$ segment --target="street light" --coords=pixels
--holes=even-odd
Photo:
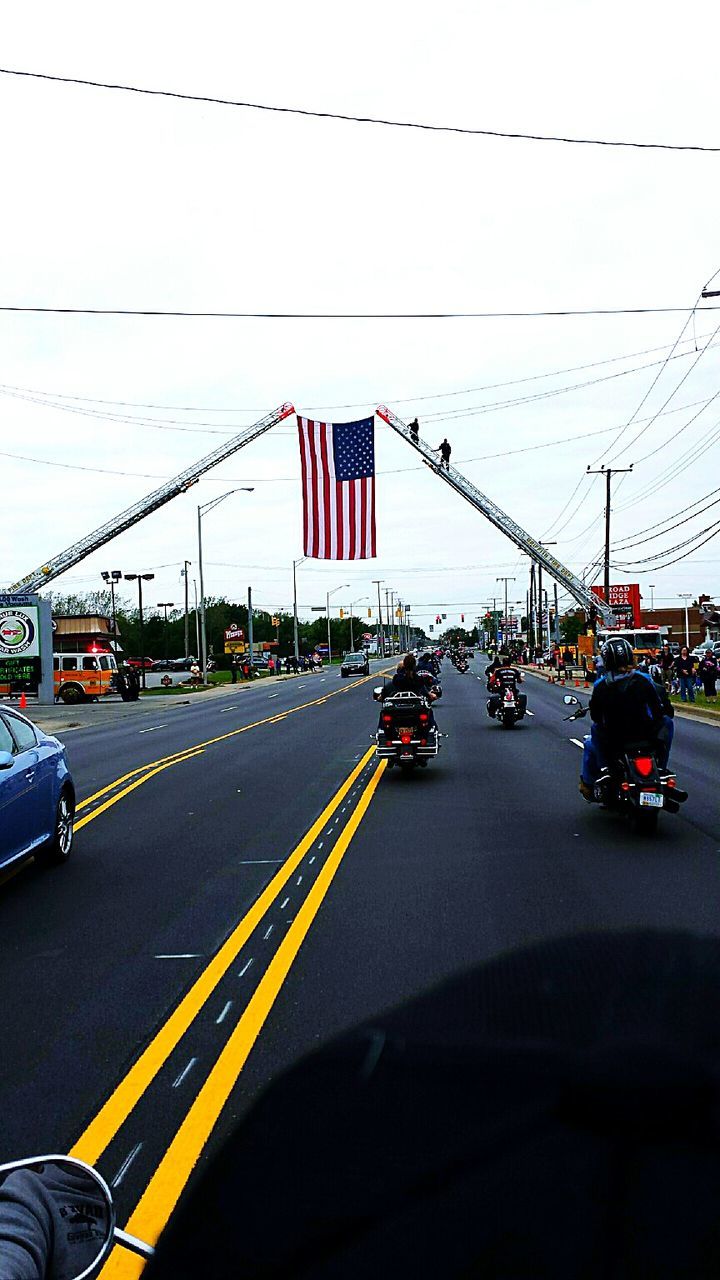
[[[250,492],[254,491],[254,487],[243,486],[229,491],[202,505],[198,505],[198,560],[200,583],[201,639],[202,659],[202,672],[203,684],[207,684],[207,646],[206,623],[202,550],[202,516],[214,508],[231,495],[239,491]]]
[[[354,651],[353,615],[353,611],[356,603],[359,603],[369,598],[367,595],[351,603],[350,608],[350,645],[351,651]]]
[[[349,587],[350,584],[341,584],[341,585],[326,593],[327,613],[328,648],[328,662],[330,665],[332,656],[331,641],[330,610],[330,597],[338,591]]]
[[[141,685],[144,691],[146,684],[143,620],[142,581],[149,581],[154,579],[154,573],[147,573],[143,574],[135,573],[125,573],[124,576],[126,580],[138,581],[139,607],[139,638],[141,673]]]
[[[685,603],[685,634],[686,646],[689,650],[690,644],[689,621],[688,606],[687,601],[692,598],[692,593],[679,593],[679,598],[684,599]]]
[[[115,589],[115,583],[119,581],[122,577],[122,571],[118,570],[102,571],[101,576],[106,584],[110,584],[112,607],[112,625],[114,644],[114,650],[117,651],[116,620]]]
[[[379,653],[384,659],[385,653],[383,620],[381,602],[381,585],[385,580],[373,580],[373,585],[377,585],[378,595],[378,629],[377,633]]]
[[[157,607],[164,610],[164,638],[165,642],[164,646],[165,652],[165,660],[167,664],[169,656],[168,647],[168,617],[167,610],[174,607],[174,602],[158,602]]]

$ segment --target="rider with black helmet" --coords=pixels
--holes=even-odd
[[[586,800],[592,800],[594,783],[605,765],[631,742],[645,742],[656,743],[658,734],[665,726],[663,709],[657,690],[649,677],[634,669],[633,651],[628,641],[620,636],[611,636],[600,649],[605,674],[594,684],[589,706],[592,723],[591,733],[585,740],[579,790]]]

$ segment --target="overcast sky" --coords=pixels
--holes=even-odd
[[[418,131],[154,98],[0,75],[3,173],[0,304],[277,312],[458,312],[691,306],[720,263],[718,154],[589,147]],[[720,387],[720,339],[691,367],[720,321],[720,311],[698,312],[667,368],[660,366],[688,318],[679,314],[529,319],[227,320],[0,314],[2,449],[0,468],[5,537],[0,541],[0,584],[16,580],[284,401],[324,419],[352,420],[387,402],[436,446],[447,432],[455,464],[535,536],[558,539],[554,552],[577,573],[596,558],[603,541],[604,481],[581,479],[588,463],[636,464],[614,489],[613,542],[633,539],[719,486],[720,399],[702,408]],[[716,4],[648,3],[379,3],[169,4],[89,4],[16,6],[3,18],[4,67],[291,107],[512,132],[718,146]],[[156,572],[147,599],[181,602],[181,561],[197,562],[196,505],[242,483],[256,488],[233,496],[205,518],[206,592],[241,599],[250,583],[261,608],[292,607],[292,558],[302,555],[298,435],[292,418],[206,476],[200,484],[57,580],[58,592],[96,588],[103,568]],[[400,593],[424,624],[442,607],[451,621],[474,618],[511,575],[509,600],[525,601],[528,563],[504,537],[429,473],[412,450],[381,423],[376,424],[378,560],[343,564],[307,562],[297,572],[302,613],[343,583],[334,604],[374,596],[376,577]],[[683,591],[720,594],[719,538],[667,569],[612,572],[671,606]],[[662,552],[716,520],[718,507],[616,558],[628,562]]]

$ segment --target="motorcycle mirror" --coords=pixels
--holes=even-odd
[[[569,694],[565,694],[563,700],[566,705],[575,705],[579,703],[579,699],[574,696]]]
[[[378,686],[373,689],[373,696],[374,700],[379,700],[383,691],[383,686]]]
[[[0,1187],[5,1201],[19,1195],[18,1211],[30,1213],[24,1206],[28,1191],[37,1180],[65,1213],[63,1217],[63,1246],[69,1260],[63,1274],[66,1280],[83,1280],[91,1275],[109,1253],[115,1242],[115,1213],[110,1190],[101,1175],[83,1161],[67,1156],[49,1154],[0,1165]],[[17,1249],[22,1250],[22,1233],[15,1213],[13,1220],[12,1242],[0,1237],[0,1270],[8,1274],[1,1265],[7,1260],[21,1269],[26,1259],[17,1255]],[[28,1235],[37,1236],[38,1224],[29,1224]],[[53,1258],[47,1260],[47,1274],[54,1274]],[[17,1273],[30,1274],[25,1269]]]

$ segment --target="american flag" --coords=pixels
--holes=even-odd
[[[374,417],[353,422],[334,424],[313,421],[298,415],[298,423],[303,485],[303,543],[305,556],[316,558],[339,559],[361,559],[376,557],[374,449]]]

